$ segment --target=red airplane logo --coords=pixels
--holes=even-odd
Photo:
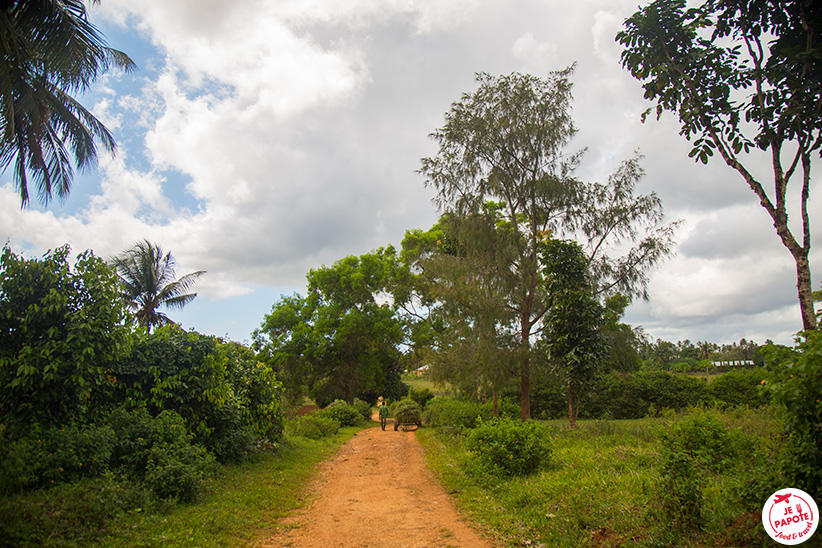
[[[790,498],[791,494],[792,493],[787,493],[789,494],[781,495],[775,495],[775,497],[774,504],[778,504],[782,502],[787,502],[789,503],[788,499]]]

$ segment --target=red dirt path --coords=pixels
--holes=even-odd
[[[309,489],[311,504],[282,521],[286,527],[282,532],[263,543],[263,548],[444,548],[449,547],[472,548],[493,548],[493,544],[473,531],[459,514],[448,496],[426,466],[422,448],[413,432],[394,431],[390,420],[385,432],[376,427],[361,431],[339,449],[333,459],[322,464],[318,476]]]

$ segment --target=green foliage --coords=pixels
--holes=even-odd
[[[806,331],[798,338],[794,349],[778,346],[769,346],[765,352],[772,369],[772,376],[767,385],[774,400],[785,411],[786,427],[788,434],[785,474],[792,479],[792,485],[813,494],[822,493],[822,396],[820,390],[822,383],[822,331]]]
[[[232,342],[223,342],[218,338],[184,331],[174,324],[158,328],[153,334],[143,333],[137,335],[131,354],[115,366],[117,394],[131,406],[146,406],[153,416],[165,410],[173,411],[184,418],[196,441],[204,446],[222,462],[242,460],[251,449],[255,439],[264,438],[276,441],[282,432],[281,388],[271,367],[258,361],[251,350]]]
[[[255,347],[278,372],[292,403],[299,402],[306,392],[322,408],[337,399],[352,402],[355,397],[370,400],[379,395],[398,398],[405,389],[400,380],[399,352],[397,348],[403,338],[402,326],[393,308],[381,298],[388,290],[395,261],[395,251],[390,247],[367,254],[343,258],[330,267],[324,267],[308,272],[308,296],[283,297],[266,316],[262,326],[254,334]]]
[[[164,254],[159,245],[145,240],[137,243],[112,260],[112,265],[116,270],[121,283],[121,296],[128,307],[135,312],[135,317],[139,324],[150,331],[154,327],[175,323],[167,316],[157,309],[162,307],[181,309],[196,298],[197,293],[186,293],[205,271],[194,272],[175,279],[175,261],[170,252]]]
[[[454,241],[443,240],[437,254],[429,251],[430,240],[419,233],[408,239],[409,249],[425,249],[418,264],[436,285],[432,293],[442,302],[447,336],[453,324],[463,332],[450,333],[449,344],[431,345],[438,350],[444,348],[462,359],[449,373],[460,385],[466,375],[484,379],[496,388],[513,375],[520,376],[522,418],[530,418],[530,393],[528,388],[533,366],[545,361],[545,351],[532,348],[553,295],[542,282],[546,269],[538,255],[546,235],[581,238],[590,254],[585,265],[602,291],[620,291],[630,296],[645,295],[649,269],[672,252],[672,226],[662,226],[662,204],[656,196],[634,196],[635,183],[643,176],[638,157],[624,162],[605,184],[580,182],[574,175],[583,153],[566,151],[577,131],[571,116],[571,76],[573,66],[542,78],[520,73],[498,76],[477,74],[477,90],[463,95],[445,115],[445,125],[431,134],[439,147],[436,155],[421,160],[421,172],[436,192],[436,201],[453,230]],[[569,325],[576,316],[588,320],[597,315],[595,304],[584,292],[564,295],[556,310],[568,310],[564,318],[554,317],[554,326]],[[557,348],[556,354],[569,355],[578,372],[592,366],[595,360],[582,359],[591,330],[584,330],[572,352]],[[482,360],[469,359],[475,346]],[[506,354],[514,354],[515,360],[500,359]],[[454,362],[446,357],[437,366]],[[562,334],[552,338],[559,345]],[[440,267],[441,275],[430,273]]]
[[[590,278],[588,259],[578,243],[571,241],[563,241],[551,238],[542,243],[542,257],[546,270],[546,286],[549,292],[551,305],[544,319],[546,328],[543,334],[543,343],[552,363],[562,369],[567,380],[569,407],[569,421],[571,429],[575,425],[581,398],[601,372],[601,359],[606,350],[601,328],[604,323],[605,310],[593,296],[593,285]]]
[[[706,413],[702,413],[689,416],[660,433],[661,448],[661,469],[662,481],[659,494],[662,504],[662,509],[665,519],[676,529],[702,528],[703,520],[704,495],[703,491],[707,474],[716,474],[734,465],[740,448],[742,438],[737,431],[729,431],[719,419]]]
[[[531,474],[548,465],[550,461],[551,445],[548,432],[541,424],[534,422],[524,422],[514,419],[496,419],[489,421],[483,421],[469,433],[466,442],[467,447],[478,461],[483,471],[502,476],[519,476]]]
[[[654,411],[668,409],[677,411],[710,400],[707,385],[704,381],[687,375],[669,373],[665,371],[643,371],[626,375],[614,372],[604,377],[599,383],[596,391],[587,402],[589,416],[619,419],[642,418]]]
[[[116,478],[112,474],[105,477],[58,485],[50,489],[38,490],[17,495],[0,498],[0,547],[90,546],[128,510],[148,508],[145,492],[139,487]]]
[[[132,411],[116,410],[110,420],[117,439],[112,452],[111,467],[122,471],[129,477],[144,484],[158,499],[172,499],[184,502],[193,500],[203,487],[206,475],[213,467],[214,458],[203,447],[196,444],[187,430],[185,420],[173,411],[165,410],[154,419],[144,408]]]
[[[470,429],[476,427],[480,419],[491,419],[491,410],[489,406],[463,400],[456,400],[452,398],[443,396],[435,396],[427,405],[422,417],[425,425],[435,427],[454,427],[460,429]]]
[[[353,406],[361,416],[363,420],[367,421],[371,420],[372,414],[372,406],[368,402],[355,398]]]
[[[362,414],[353,406],[342,401],[338,400],[316,413],[321,416],[326,416],[338,422],[342,426],[356,426],[362,422]]]
[[[689,156],[705,164],[715,155],[735,170],[771,218],[780,239],[795,259],[798,291],[804,330],[816,329],[811,286],[809,201],[812,163],[822,143],[822,127],[818,109],[822,87],[817,76],[822,65],[818,39],[822,18],[822,9],[817,2],[730,2],[711,0],[695,3],[680,0],[655,0],[629,17],[615,39],[624,47],[621,57],[622,66],[643,83],[646,99],[655,103],[657,119],[666,111],[676,114],[680,124],[680,134],[693,143]],[[771,181],[758,177],[759,161],[748,153],[757,149],[766,151],[772,166],[760,173]],[[788,211],[802,211],[801,226],[793,235]],[[793,190],[791,179],[799,186]]]
[[[315,441],[293,437],[273,451],[264,452],[240,466],[223,466],[209,480],[209,488],[200,495],[195,504],[176,504],[171,501],[157,501],[138,484],[125,480],[120,474],[108,474],[103,478],[56,486],[47,490],[37,490],[0,499],[0,546],[12,548],[54,547],[70,548],[99,546],[112,547],[179,547],[216,548],[261,542],[270,535],[271,525],[305,503],[304,488],[319,463],[331,456],[357,430],[352,428],[329,439]]]
[[[288,436],[297,436],[314,440],[331,436],[337,433],[341,426],[339,421],[335,420],[329,416],[317,413],[286,420],[285,430]]]
[[[282,384],[277,378],[271,366],[259,360],[251,349],[239,343],[231,341],[218,341],[216,349],[209,357],[211,362],[215,367],[224,368],[237,406],[241,408],[243,422],[255,437],[276,441],[281,437],[283,431]]]
[[[741,369],[728,372],[712,380],[708,387],[708,391],[715,400],[731,405],[740,406],[760,407],[769,404],[772,398],[762,383],[770,376],[769,372],[759,368],[753,369]]]
[[[89,19],[85,1],[49,3],[13,2],[3,5],[3,38],[0,42],[0,56],[3,60],[0,72],[3,131],[0,137],[0,169],[12,176],[23,207],[29,203],[28,181],[33,181],[39,200],[46,205],[54,195],[64,200],[69,193],[74,175],[71,158],[80,170],[95,166],[99,144],[113,154],[116,144],[108,129],[72,96],[82,96],[108,68],[115,66],[129,72],[135,68],[133,61],[123,52],[108,47],[104,37]]]
[[[5,247],[0,258],[0,421],[9,423],[6,435],[13,438],[23,434],[36,423],[48,427],[92,420],[108,404],[112,381],[107,368],[127,350],[128,332],[124,325],[125,314],[119,300],[116,276],[108,266],[90,252],[80,253],[72,269],[68,262],[69,247],[65,246],[45,255],[41,260],[23,258]]]
[[[109,426],[80,425],[73,424],[62,427],[52,427],[43,429],[36,426],[23,437],[0,445],[0,493],[7,494],[39,487],[47,487],[57,484],[98,476],[109,467],[110,458],[115,444],[115,433]]]
[[[430,388],[412,388],[409,390],[408,397],[414,401],[423,409],[425,408],[429,401],[435,397],[434,393],[432,392]]]

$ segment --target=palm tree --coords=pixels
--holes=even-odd
[[[145,240],[135,244],[112,261],[121,282],[122,296],[128,308],[135,310],[138,322],[150,331],[153,327],[174,322],[157,309],[161,306],[181,309],[196,297],[197,293],[187,293],[190,288],[205,271],[196,271],[175,280],[174,266],[175,262],[170,252],[165,254],[160,246]]]
[[[73,178],[73,169],[69,154],[70,149],[77,167],[82,170],[92,166],[97,158],[96,137],[109,152],[115,149],[116,144],[109,130],[72,96],[87,91],[98,76],[113,65],[131,72],[136,66],[127,55],[106,45],[105,39],[88,19],[84,0],[0,0],[0,122],[2,129],[0,136],[0,171],[14,164],[13,178],[24,208],[30,200],[27,172],[31,176],[39,199],[45,205],[55,193],[62,200],[68,195]]]

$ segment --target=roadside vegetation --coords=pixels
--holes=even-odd
[[[622,420],[579,420],[576,430],[569,430],[565,420],[537,421],[543,445],[541,466],[529,473],[503,473],[486,462],[490,444],[477,444],[477,433],[488,424],[480,421],[477,429],[448,424],[420,430],[417,435],[425,448],[428,462],[448,491],[453,492],[458,506],[482,527],[489,529],[506,545],[560,547],[593,546],[764,546],[769,539],[762,529],[760,515],[763,501],[772,492],[762,488],[762,473],[775,461],[781,424],[770,409],[719,409],[691,408],[678,413],[668,412],[653,418]],[[703,439],[693,433],[706,433]],[[677,467],[689,462],[685,470]]]
[[[326,457],[370,417],[371,405],[358,399],[351,404],[336,400],[310,417],[299,417],[282,403],[282,385],[273,366],[246,345],[182,329],[167,318],[150,325],[129,314],[114,267],[87,251],[71,262],[66,246],[37,259],[24,257],[5,247],[0,258],[0,425],[0,547],[53,546],[184,546],[232,545],[253,536],[260,527],[272,527],[276,517],[297,504],[299,489],[315,463]],[[194,294],[177,295],[188,303]]]

